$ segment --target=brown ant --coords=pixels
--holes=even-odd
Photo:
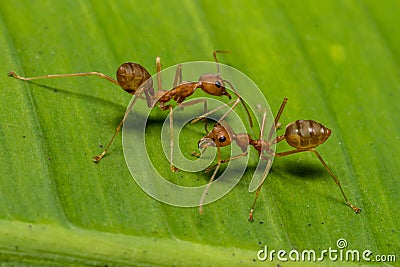
[[[231,95],[226,91],[225,83],[228,84],[238,98],[231,108],[232,109],[241,101],[249,117],[250,124],[252,127],[252,120],[249,112],[241,97],[229,81],[222,79],[219,72],[219,64],[217,58],[217,53],[225,53],[228,51],[217,50],[213,52],[213,56],[217,65],[217,74],[202,74],[197,82],[182,82],[181,65],[178,65],[172,90],[162,90],[161,83],[161,62],[159,57],[156,58],[156,65],[158,90],[155,94],[150,73],[144,67],[137,63],[130,62],[122,64],[117,70],[116,75],[116,80],[102,73],[94,72],[48,75],[32,77],[27,78],[18,75],[11,70],[8,75],[17,79],[28,81],[32,80],[54,78],[78,76],[96,76],[107,80],[119,86],[127,92],[135,97],[127,109],[122,120],[121,120],[108,144],[100,155],[93,157],[94,162],[98,163],[106,153],[111,145],[115,137],[120,130],[129,113],[132,109],[137,99],[142,98],[144,94],[148,107],[153,108],[156,104],[162,110],[170,110],[170,115],[171,153],[170,162],[171,170],[175,172],[177,168],[173,166],[173,161],[172,157],[173,153],[173,128],[172,105],[166,103],[172,100],[182,107],[192,105],[203,101],[205,112],[206,110],[206,99],[195,100],[190,102],[182,103],[188,97],[192,95],[198,88],[202,89],[205,93],[215,96],[226,96],[231,100]]]
[[[256,201],[259,195],[262,186],[265,180],[272,162],[271,156],[280,157],[287,156],[292,154],[309,151],[314,153],[331,176],[336,184],[339,188],[345,200],[346,204],[352,208],[358,214],[361,210],[350,203],[343,190],[338,179],[327,165],[315,148],[325,142],[331,134],[331,130],[318,122],[311,120],[298,120],[287,125],[285,134],[277,137],[271,141],[273,133],[277,126],[280,117],[287,102],[287,98],[285,98],[282,103],[268,136],[268,140],[264,140],[262,135],[264,130],[266,112],[264,112],[260,135],[259,139],[253,139],[246,133],[235,134],[227,124],[217,123],[209,133],[199,141],[199,148],[204,152],[208,146],[217,146],[218,163],[205,171],[216,168],[201,198],[199,210],[201,214],[204,199],[210,184],[214,179],[217,172],[221,164],[247,155],[247,150],[250,145],[254,147],[258,152],[261,159],[268,161],[266,168],[261,181],[257,189],[255,198],[249,214],[249,221],[253,221],[253,215]],[[226,159],[221,160],[220,153],[220,147],[224,147],[229,145],[234,141],[242,149],[242,154]],[[287,143],[296,149],[284,152],[274,153],[271,146],[282,141],[286,140]],[[199,154],[192,152],[193,155],[199,157]]]

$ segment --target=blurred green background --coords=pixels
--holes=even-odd
[[[263,262],[257,259],[257,252],[266,246],[272,250],[314,250],[319,253],[330,247],[337,249],[336,240],[346,238],[348,250],[371,250],[374,255],[399,255],[399,150],[400,30],[399,25],[400,6],[398,1],[94,1],[25,1],[1,1],[0,6],[0,46],[2,54],[0,69],[1,92],[0,135],[0,260],[4,266],[263,266],[289,265],[276,259]],[[219,56],[219,60],[245,73],[261,88],[275,113],[284,96],[290,99],[281,120],[284,125],[298,119],[314,119],[333,129],[333,135],[319,150],[342,184],[350,200],[363,210],[356,216],[344,203],[339,191],[328,174],[313,155],[304,153],[276,160],[257,204],[256,219],[252,224],[246,220],[255,194],[246,191],[252,174],[247,173],[231,193],[217,202],[206,206],[204,216],[199,216],[197,208],[179,208],[165,205],[149,197],[137,186],[126,167],[119,135],[108,156],[99,164],[92,164],[91,157],[101,151],[121,118],[130,99],[129,95],[110,83],[96,78],[70,78],[45,80],[29,83],[6,77],[11,69],[24,76],[97,71],[113,76],[117,67],[123,62],[136,61],[155,73],[155,57],[160,56],[165,67],[188,61],[211,60],[214,49],[227,49],[232,53]],[[391,265],[396,262],[349,262],[324,258],[323,265],[340,265],[345,263]],[[170,176],[196,179],[205,184],[210,174],[189,174],[181,172]],[[200,131],[186,140],[194,148],[202,135]],[[288,146],[280,143],[278,151],[288,150]],[[165,159],[154,159],[167,166]]]

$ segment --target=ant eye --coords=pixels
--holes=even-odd
[[[219,88],[222,86],[220,82],[218,81],[216,81],[215,84],[216,87]]]
[[[219,137],[218,141],[221,143],[225,142],[226,141],[226,137],[224,136],[220,136],[222,137]]]

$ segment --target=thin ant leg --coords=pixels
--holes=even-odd
[[[207,147],[204,147],[202,151],[199,152],[201,153],[198,153],[194,151],[191,153],[191,155],[196,157],[199,158],[200,158],[203,153],[204,155],[205,150],[206,152]]]
[[[102,73],[96,72],[77,73],[65,74],[57,74],[40,76],[32,77],[25,77],[17,75],[15,72],[11,71],[8,74],[8,75],[17,79],[28,81],[39,79],[45,79],[54,78],[67,77],[86,76],[95,76],[106,79],[107,80],[119,86],[120,84],[114,79]]]
[[[170,119],[170,167],[172,172],[176,172],[179,170],[173,165],[174,143],[174,133],[173,128],[174,130],[173,124],[174,126],[173,113],[173,107],[169,105],[170,115],[169,113]],[[160,59],[158,56],[156,59],[157,77],[158,91],[162,92],[162,87],[161,68],[161,64]],[[179,64],[177,68],[173,84],[173,88],[174,88],[179,84],[181,83],[182,77],[181,65]],[[188,106],[187,104],[178,103],[178,105],[182,106],[182,107],[187,105]]]
[[[203,103],[203,105],[207,105],[206,103],[206,99],[194,99],[196,100],[192,100],[188,102],[179,103],[178,105],[182,108],[191,106],[199,103]]]
[[[174,88],[182,83],[182,68],[181,64],[178,64],[174,80],[173,84],[173,88]]]
[[[240,99],[239,97],[229,109],[218,121],[218,123],[221,123],[227,116],[238,104],[241,100]]]
[[[325,168],[329,173],[333,179],[334,181],[338,186],[345,200],[347,205],[351,207],[356,213],[358,213],[362,210],[361,209],[351,204],[347,198],[344,192],[338,179],[327,165],[321,156],[315,149],[311,150],[318,158],[321,162]]]
[[[298,153],[302,152],[311,151],[313,150],[307,149],[293,149],[295,150],[291,150],[287,151],[274,154],[275,157],[282,157]],[[285,138],[280,138],[278,142],[284,139]]]
[[[162,86],[161,71],[161,61],[160,57],[157,57],[156,60],[156,66],[157,82],[157,90],[160,91],[162,90]]]
[[[174,144],[174,133],[173,128],[174,130],[173,124],[174,126],[173,115],[173,107],[169,105],[170,115],[169,113],[170,119],[170,167],[172,172],[176,172],[179,170],[173,164]],[[161,72],[160,74],[161,69],[161,65],[159,57],[158,56],[156,60],[157,70],[157,74],[158,90],[162,92],[162,87]],[[181,65],[179,64],[176,71],[175,78],[173,84],[173,88],[175,88],[180,81],[182,76],[181,75]]]
[[[151,81],[151,86],[147,86],[146,90],[144,90],[144,93],[146,97],[146,100],[148,107],[153,107],[153,103],[155,99],[154,87],[153,86]],[[160,57],[156,57],[156,67],[157,85],[157,91],[163,90],[162,89],[161,68],[161,61]]]
[[[266,179],[268,173],[271,166],[272,162],[270,158],[267,158],[267,165],[264,171],[262,179],[259,186],[258,186],[254,200],[251,208],[250,211],[248,220],[252,222],[253,220],[254,222],[253,215],[254,211],[256,202],[258,198],[262,187]]]
[[[241,154],[231,157],[227,159],[221,160],[221,162],[216,164],[212,166],[207,168],[205,171],[206,173],[210,171],[216,167],[221,164],[226,163],[232,160],[238,159],[247,155],[249,153],[246,151]]]
[[[233,103],[233,105],[229,107],[229,110],[217,121],[220,123],[228,116],[230,112],[232,112],[235,107],[240,103],[238,102],[242,102],[249,117],[249,122],[252,128],[253,124],[250,115],[250,114],[246,106],[242,101],[243,101],[239,95],[237,95],[238,98],[229,102],[226,105],[229,105]],[[202,119],[204,119],[203,120],[207,118],[207,116],[225,107],[225,105],[224,105],[221,106],[216,108],[206,113],[191,121],[191,123],[194,123]],[[206,132],[208,132],[207,129],[206,127]]]
[[[231,101],[226,104],[220,106],[200,116],[195,119],[194,118],[191,122],[192,124],[198,122],[200,120],[207,118],[210,114],[214,113],[219,110],[237,101],[238,100],[233,100]]]
[[[272,126],[269,133],[268,138],[267,140],[270,141],[274,132],[276,129],[279,122],[279,120],[282,114],[286,104],[288,100],[289,99],[285,98],[284,99],[279,109],[274,121],[274,125],[272,125]]]
[[[311,148],[312,149],[300,149],[292,150],[275,154],[276,157],[280,157],[290,155],[297,153],[304,152],[306,151],[313,152],[321,162],[330,175],[333,179],[336,184],[339,188],[345,200],[346,204],[350,207],[357,213],[358,213],[362,210],[361,209],[351,204],[345,194],[338,179],[327,165],[321,156],[316,150]]]
[[[212,176],[210,179],[209,183],[207,184],[206,188],[203,193],[200,199],[199,208],[199,214],[202,214],[203,210],[203,206],[205,197],[207,194],[208,190],[216,175],[220,167],[221,163],[221,158],[220,149],[217,145],[218,162],[217,167],[216,167]]]
[[[170,112],[170,163],[171,171],[174,172],[178,171],[178,167],[177,169],[173,164],[173,160],[174,144],[174,133],[173,128],[174,130],[173,115],[173,108],[170,104],[169,108]],[[204,101],[202,100],[192,100],[194,101],[183,103],[178,103],[179,106],[183,108],[184,107],[190,106]],[[178,67],[177,74],[178,74],[179,69]],[[175,75],[178,76],[180,75]]]
[[[174,172],[178,171],[178,167],[177,169],[173,164],[173,160],[174,144],[174,133],[173,128],[174,130],[173,113],[173,107],[171,106],[169,106],[170,114],[170,165],[172,172]],[[179,106],[182,108],[197,104],[198,103],[204,103],[204,106],[206,106],[206,100],[204,99],[196,99],[198,100],[193,100],[189,102],[181,103],[179,103]]]
[[[272,164],[272,160],[262,155],[262,151],[261,149],[260,158],[260,159],[267,160],[267,165],[264,171],[262,179],[257,189],[254,201],[252,206],[250,210],[249,219],[247,220],[252,221],[253,221],[253,215],[255,207],[256,202],[258,198],[262,187],[265,181],[268,174],[270,168]],[[286,98],[285,97],[281,105],[275,118],[274,123],[271,127],[270,131],[269,132],[267,141],[269,142],[272,137],[274,131],[275,131],[282,113],[286,104],[288,99]],[[263,140],[263,135],[266,119],[266,110],[265,110],[263,115],[262,124],[260,131],[260,136],[259,140]],[[277,143],[275,139],[272,143],[272,144]],[[280,140],[279,141],[283,140],[283,138]]]
[[[226,163],[232,160],[240,158],[245,156],[249,153],[246,151],[241,154],[231,157],[227,159],[222,160],[221,163]]]
[[[178,167],[177,169],[173,164],[174,140],[174,129],[173,108],[172,106],[169,106],[170,114],[169,113],[170,119],[170,163],[171,171],[174,172],[178,171]],[[204,99],[197,99],[189,102],[180,103],[177,105],[182,108],[194,105],[200,103],[204,103],[204,106],[206,106],[206,100]]]
[[[174,143],[174,136],[173,127],[174,123],[173,122],[173,107],[171,106],[169,107],[170,111],[170,167],[172,172],[176,172],[179,170],[173,165],[173,161]]]
[[[240,101],[242,104],[246,112],[249,119],[250,128],[251,127],[253,127],[253,122],[249,111],[247,107],[242,98],[236,90],[232,83],[227,80],[224,80],[224,82],[228,83],[231,88],[232,89],[234,93]],[[233,105],[232,108],[233,110]]]
[[[249,217],[248,221],[253,221],[253,215],[256,202],[258,198],[263,184],[266,178],[272,163],[271,159],[267,158],[265,158],[262,154],[262,148],[261,151],[260,156],[259,154],[260,159],[266,159],[268,162],[263,174],[262,179],[257,189],[254,201],[253,200],[253,204],[250,210]],[[267,109],[265,110],[263,114],[262,123],[260,131],[259,140],[263,140],[263,134],[265,126]],[[274,129],[274,125],[273,125],[270,130],[270,134]],[[283,109],[281,104],[281,106],[280,110]]]
[[[188,107],[199,103],[203,103],[203,108],[205,112],[207,109],[207,100],[205,99],[196,99],[188,102],[186,102],[180,103],[179,106],[180,107],[183,109],[184,107]],[[207,129],[207,124],[206,122],[205,127],[206,132],[208,132]]]
[[[263,140],[263,134],[265,126],[266,118],[267,110],[265,110],[263,114],[261,127],[260,131],[259,140]],[[261,157],[261,154],[260,155]]]
[[[133,107],[140,95],[143,89],[140,89],[136,92],[134,100],[132,102],[128,107],[125,113],[123,118],[117,127],[113,135],[108,144],[101,154],[97,156],[93,157],[94,162],[97,163],[102,159],[108,150],[116,136],[121,129],[123,124],[128,116]]]
[[[204,118],[204,128],[206,133],[207,133],[209,132],[207,128],[208,122],[207,118]],[[204,98],[204,103],[203,112],[205,113],[203,113],[204,115],[207,111],[207,102]]]

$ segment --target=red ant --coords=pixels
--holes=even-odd
[[[178,170],[173,164],[173,113],[172,115],[173,107],[167,102],[174,100],[176,104],[182,107],[192,105],[203,101],[205,111],[206,109],[206,100],[204,99],[183,103],[187,97],[191,96],[198,88],[202,89],[205,93],[215,96],[226,96],[231,100],[231,95],[226,91],[225,83],[227,83],[233,91],[237,98],[236,102],[232,105],[231,110],[241,101],[248,115],[250,124],[252,127],[252,120],[249,112],[241,97],[230,82],[221,78],[219,71],[219,64],[217,58],[217,53],[226,53],[227,51],[217,50],[213,52],[213,56],[217,65],[217,74],[202,74],[197,82],[182,82],[182,78],[181,65],[178,65],[172,90],[162,90],[161,83],[161,62],[159,57],[156,58],[156,64],[158,91],[154,93],[153,83],[150,74],[144,67],[137,63],[130,62],[122,64],[117,70],[116,75],[116,80],[102,73],[94,72],[48,75],[27,78],[18,75],[11,70],[8,75],[17,79],[28,81],[32,80],[54,78],[78,76],[96,76],[107,80],[119,86],[127,92],[135,96],[116,129],[108,144],[100,155],[93,157],[94,162],[98,163],[105,155],[112,143],[138,98],[143,98],[144,94],[148,107],[153,108],[156,104],[162,110],[170,110],[170,116],[171,151],[170,164],[171,170],[175,172]]]
[[[221,164],[247,155],[248,147],[251,145],[258,151],[260,159],[267,160],[268,162],[261,181],[257,189],[255,198],[249,214],[249,221],[253,221],[254,208],[262,186],[267,176],[270,167],[272,163],[271,156],[280,157],[287,156],[293,154],[307,151],[314,153],[331,176],[336,184],[339,188],[345,200],[346,204],[350,207],[358,214],[361,210],[350,203],[343,190],[338,179],[327,165],[319,153],[315,148],[322,144],[328,139],[331,134],[331,130],[318,122],[311,120],[298,120],[287,125],[285,134],[277,137],[271,141],[273,133],[277,127],[279,120],[287,101],[285,97],[266,140],[264,140],[262,135],[264,130],[266,112],[264,112],[260,135],[258,139],[253,139],[246,133],[235,134],[228,124],[217,123],[209,133],[199,141],[199,149],[202,149],[202,153],[210,146],[217,147],[218,163],[205,171],[216,168],[201,198],[199,211],[202,212],[202,208],[207,191],[217,172]],[[229,145],[234,141],[242,149],[242,154],[226,159],[221,159],[220,152],[220,147],[224,147]],[[287,143],[296,149],[284,152],[276,153],[270,147],[281,141],[285,139]],[[192,154],[199,157],[199,154],[193,152]]]

